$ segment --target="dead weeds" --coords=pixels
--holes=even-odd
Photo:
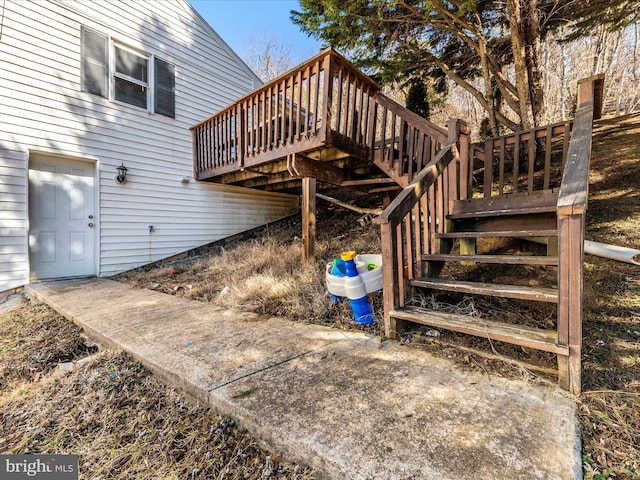
[[[64,318],[51,312],[45,305],[23,304],[6,314],[6,318],[0,325],[0,393],[10,390],[22,382],[32,382],[47,374],[60,363],[69,362],[86,356],[97,351],[96,347],[87,345],[79,330]]]
[[[371,222],[371,216],[343,210],[319,200],[317,219],[316,261],[307,265],[301,264],[300,218],[287,219],[270,225],[254,233],[252,238],[231,242],[221,247],[212,247],[205,251],[196,251],[184,260],[162,262],[118,275],[115,279],[138,287],[150,289],[194,300],[209,302],[219,306],[268,315],[285,317],[292,320],[324,324],[343,329],[355,328],[348,302],[333,304],[325,286],[325,270],[327,263],[338,257],[342,251],[355,250],[361,253],[377,253],[381,252],[379,230]],[[371,294],[370,300],[378,318],[382,318],[382,293]],[[349,199],[364,202],[370,202],[363,195],[349,194]],[[361,328],[376,334],[382,334],[381,326]]]
[[[586,255],[585,260],[583,347],[583,394],[580,399],[579,414],[583,432],[583,459],[585,480],[622,479],[640,480],[640,267]],[[599,121],[595,132],[590,175],[590,197],[587,215],[587,239],[640,250],[640,115],[630,115],[625,117]]]
[[[8,314],[0,314],[0,334],[3,339],[1,358],[3,389],[0,399],[0,452],[11,454],[72,454],[80,456],[80,479],[146,479],[151,478],[176,479],[312,479],[310,469],[288,463],[263,449],[250,434],[231,419],[217,415],[161,382],[139,363],[123,353],[101,352],[91,361],[66,374],[59,373],[58,363],[75,359],[92,351],[83,341],[81,330],[44,305],[25,304]]]

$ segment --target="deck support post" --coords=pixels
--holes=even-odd
[[[302,262],[310,262],[314,260],[315,256],[316,220],[316,178],[310,177],[303,177],[302,182]]]

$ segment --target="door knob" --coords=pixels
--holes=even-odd
[[[93,227],[95,225],[93,223],[89,223],[88,225],[89,227]]]

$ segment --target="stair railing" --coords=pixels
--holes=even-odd
[[[435,234],[447,232],[447,216],[449,212],[449,201],[459,199],[462,191],[465,196],[467,191],[466,182],[459,179],[467,179],[469,142],[468,127],[460,120],[452,120],[449,125],[447,141],[434,158],[425,166],[390,204],[377,219],[381,227],[381,234],[383,270],[383,285],[385,334],[394,339],[399,330],[395,320],[389,313],[394,309],[404,307],[409,280],[423,276],[422,254],[435,253],[439,251],[439,240]]]
[[[406,186],[413,180],[414,176],[430,163],[442,146],[447,143],[447,131],[403,107],[379,92],[375,95],[369,114],[370,119],[369,124],[373,129],[373,134],[369,135],[371,160],[384,172],[402,186]]]
[[[489,139],[481,144],[474,144],[471,149],[471,163],[474,167],[469,174],[475,177],[468,180],[475,185],[475,194],[485,198],[550,192],[559,190],[563,170],[566,160],[573,122],[568,121],[552,125],[539,127],[526,131],[519,131],[509,135]]]
[[[568,149],[557,205],[558,231],[558,288],[559,292],[558,313],[558,344],[569,347],[569,356],[558,356],[559,378],[560,386],[576,394],[581,392],[581,368],[583,269],[585,219],[588,202],[589,168],[591,153],[593,121],[601,116],[604,75],[599,75],[579,81],[578,88],[577,109],[570,143]]]

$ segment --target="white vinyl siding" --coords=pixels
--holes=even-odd
[[[17,149],[2,148],[0,152],[0,292],[26,284],[28,277],[28,263],[27,240],[28,224],[27,201],[27,179],[24,167],[26,160],[26,153]],[[0,146],[7,145],[5,137],[0,131]]]
[[[193,179],[190,127],[256,87],[259,81],[251,72],[183,0],[158,2],[130,1],[77,2],[73,1],[26,2],[19,0],[6,0],[0,54],[3,60],[0,72],[0,222],[0,291],[28,283],[28,237],[27,174],[29,153],[51,154],[96,161],[99,210],[96,215],[99,238],[99,275],[109,275],[167,257],[297,212],[298,197],[198,182]],[[81,32],[83,26],[111,37],[133,49],[164,60],[174,67],[175,84],[164,83],[163,88],[173,88],[175,93],[175,118],[147,111],[82,91],[81,78]],[[125,185],[115,183],[116,169],[122,162],[129,169]],[[186,185],[179,180],[185,176],[191,179]],[[149,234],[149,225],[154,225],[154,232]]]

